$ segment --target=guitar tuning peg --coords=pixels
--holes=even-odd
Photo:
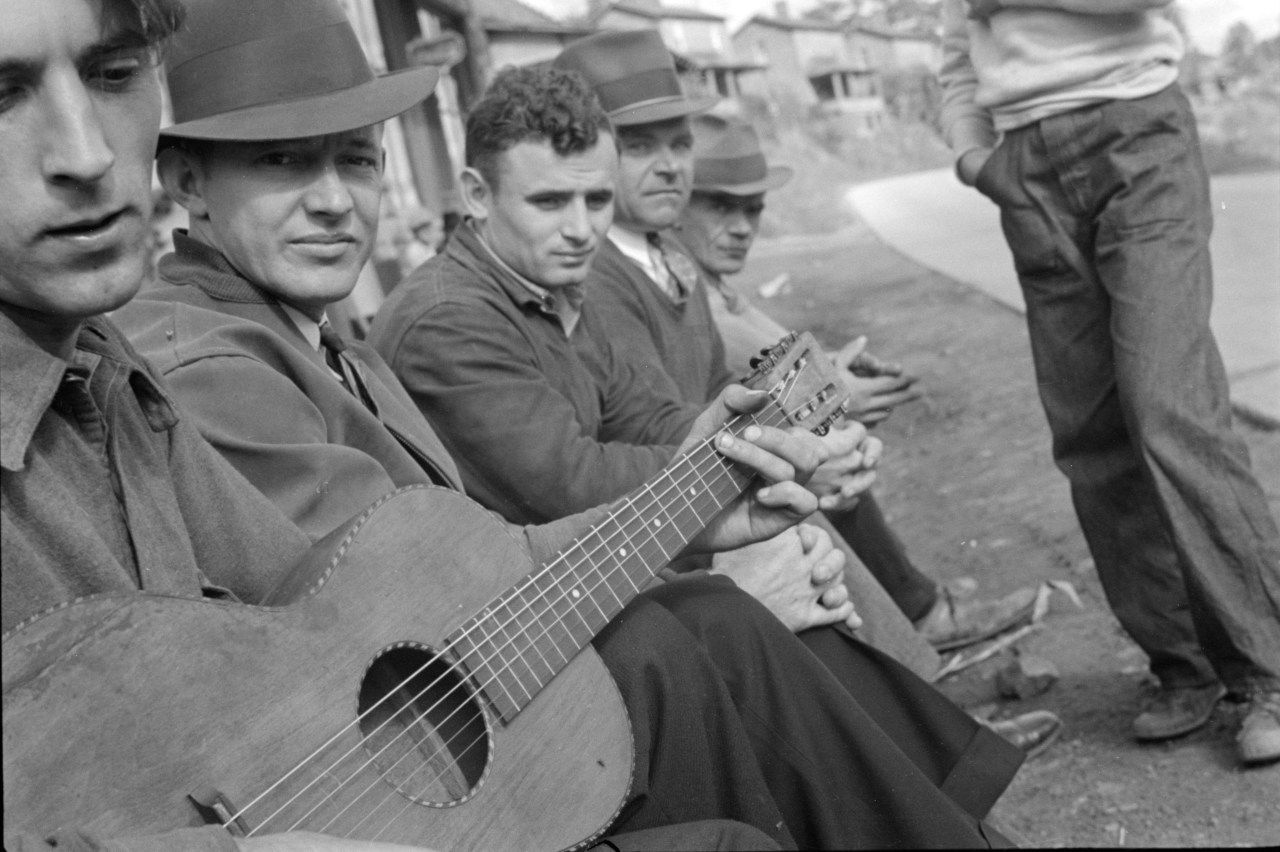
[[[757,369],[763,362],[763,357],[759,356],[754,356],[749,359],[749,366],[753,369]],[[762,354],[763,356],[763,349]]]

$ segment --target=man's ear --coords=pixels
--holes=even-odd
[[[172,200],[186,209],[192,218],[204,218],[207,214],[207,206],[203,198],[204,180],[204,171],[198,157],[191,152],[179,146],[169,146],[159,152],[156,165],[157,173],[161,185]]]
[[[461,196],[465,213],[479,222],[487,220],[490,214],[493,196],[492,189],[483,175],[476,168],[466,167],[461,174],[462,191]]]

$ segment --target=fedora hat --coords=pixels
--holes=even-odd
[[[166,72],[175,123],[161,131],[161,137],[245,141],[310,137],[345,131],[377,123],[405,111],[429,95],[439,78],[437,67],[415,67],[376,77],[338,0],[186,0],[186,25],[172,40],[166,56]]]
[[[656,29],[598,32],[574,41],[565,46],[553,62],[554,67],[580,72],[594,90],[602,106],[615,126],[646,124],[701,113],[711,108],[719,98],[705,96],[689,98],[683,91],[673,60]]]
[[[749,124],[737,119],[726,119],[715,116],[697,116],[693,122],[694,144],[694,174],[692,187],[695,192],[718,192],[736,195],[752,195],[779,188],[791,179],[794,170],[785,166],[768,166],[756,130]]]

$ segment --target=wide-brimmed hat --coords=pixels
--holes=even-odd
[[[439,77],[437,67],[416,67],[381,76],[374,75],[351,25],[338,0],[186,0],[186,25],[171,39],[166,58],[166,70],[175,123],[161,131],[162,137],[245,141],[310,137],[346,131],[383,121],[407,110],[430,94]]]
[[[603,108],[616,126],[647,124],[701,113],[712,107],[719,98],[709,96],[689,97],[683,91],[673,58],[655,29],[598,32],[569,43],[553,61],[555,67],[579,72],[593,88]]]
[[[757,132],[750,124],[737,119],[727,119],[715,116],[698,116],[693,121],[694,145],[694,164],[693,191],[698,192],[720,192],[735,195],[753,195],[779,188],[790,180],[794,173],[788,166],[768,166]]]

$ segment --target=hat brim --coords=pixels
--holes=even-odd
[[[610,113],[609,117],[615,126],[632,126],[659,122],[706,112],[718,103],[719,98],[711,96],[699,96],[697,97],[683,97],[636,105],[623,108]]]
[[[741,196],[753,195],[777,189],[789,182],[794,174],[794,170],[787,166],[769,166],[765,177],[761,180],[749,183],[727,184],[707,184],[694,182],[692,188],[693,192],[710,192]]]
[[[347,131],[384,121],[406,111],[426,98],[433,90],[439,78],[440,70],[432,65],[399,70],[351,88],[310,97],[254,106],[162,128],[159,137],[237,141],[253,141],[312,137]]]

